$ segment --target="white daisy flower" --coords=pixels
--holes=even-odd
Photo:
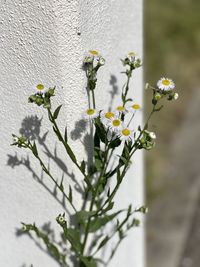
[[[83,119],[90,120],[97,118],[99,114],[95,109],[88,109],[83,113],[82,117],[83,115]]]
[[[123,141],[127,141],[133,139],[133,131],[131,130],[127,127],[122,129],[121,129],[119,133],[119,138]]]
[[[141,107],[139,104],[133,104],[127,108],[128,111],[132,113],[134,113],[138,110],[142,108]]]
[[[119,114],[123,114],[121,113],[125,114],[126,112],[126,110],[124,106],[120,105],[116,107],[116,110]]]
[[[33,88],[35,91],[35,93],[44,95],[48,90],[49,88],[42,84],[38,84],[33,87]]]
[[[89,50],[88,53],[84,58],[83,62],[86,63],[92,63],[94,60],[95,59],[99,61],[101,58],[103,59],[98,51],[94,50]],[[105,62],[104,63],[102,59],[100,63],[101,64],[103,65]]]
[[[103,123],[106,128],[110,122],[112,118],[114,118],[116,114],[113,112],[109,112],[101,111],[100,115],[100,119],[102,123]]]
[[[132,51],[128,53],[127,58],[132,62],[134,62],[136,57],[136,53]]]
[[[122,122],[119,118],[115,117],[111,119],[108,125],[108,127],[109,127],[111,131],[115,132],[115,133],[120,131],[122,127]]]
[[[157,87],[161,90],[165,91],[169,91],[175,88],[175,84],[174,84],[173,80],[166,78],[164,78],[164,77],[160,79],[157,83]]]

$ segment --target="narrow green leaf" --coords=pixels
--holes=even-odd
[[[101,215],[105,214],[105,213],[113,208],[114,204],[114,202],[109,202],[108,206],[104,209],[101,211]]]
[[[119,214],[123,211],[121,210],[115,213],[110,215],[106,215],[100,218],[95,218],[91,221],[90,225],[89,232],[93,233],[100,229],[100,228],[104,226],[111,221]]]
[[[102,164],[103,166],[102,160],[97,158],[96,160],[95,158],[95,166],[97,170],[101,170],[102,168]]]
[[[121,156],[120,157],[120,162],[124,163],[122,164],[127,164],[128,162],[128,161],[125,157]]]
[[[135,218],[134,218],[131,225],[132,227],[136,226],[137,228],[140,224],[140,220],[139,220]]]
[[[107,136],[106,131],[102,124],[99,122],[98,121],[95,125],[96,129],[96,132],[98,136],[101,141],[101,142],[105,143],[107,139]]]
[[[56,120],[59,114],[60,110],[62,106],[61,104],[60,106],[58,106],[54,112],[53,117],[55,120]]]
[[[76,213],[76,215],[77,223],[83,226],[84,228],[89,218],[90,217],[96,213],[95,211],[89,212],[91,211],[87,211],[83,210]]]
[[[55,127],[54,125],[53,128],[53,129],[59,140],[60,141],[62,141],[62,138],[60,134]]]
[[[81,163],[81,166],[80,166],[82,173],[86,173],[85,172],[86,165],[84,159]]]
[[[82,260],[80,267],[97,267],[97,263],[96,263],[95,259],[88,257],[80,256],[81,262]]]
[[[128,216],[130,216],[132,211],[132,205],[130,204],[128,208],[127,215]]]
[[[100,140],[99,136],[97,132],[97,127],[95,132],[94,139],[94,147],[96,147],[100,148]]]
[[[65,144],[65,147],[69,156],[74,163],[76,163],[76,158],[72,150],[68,144]]]
[[[65,128],[64,139],[65,143],[69,142],[68,141],[67,132],[67,125]]]
[[[73,199],[72,190],[71,186],[69,184],[69,197],[68,195],[70,203],[72,203]]]
[[[110,188],[109,188],[107,193],[107,197],[111,196],[110,195]]]
[[[134,100],[131,98],[127,98],[129,99],[126,99],[125,103],[132,101]]]
[[[121,140],[118,138],[117,138],[112,141],[111,142],[109,145],[110,148],[115,148],[119,146],[121,144]]]
[[[68,232],[67,233],[68,239],[73,247],[78,251],[82,250],[81,249],[80,236],[80,235],[79,231],[77,229],[73,228],[68,228]]]
[[[38,154],[37,148],[35,142],[35,140],[32,146],[32,151],[33,153],[37,158]]]

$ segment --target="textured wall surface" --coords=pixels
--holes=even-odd
[[[142,52],[142,0],[136,0],[92,0],[34,0],[0,0],[0,102],[1,106],[0,117],[1,136],[0,147],[0,210],[1,214],[0,223],[0,267],[18,267],[27,266],[42,267],[47,266],[52,267],[57,266],[56,262],[48,255],[40,244],[28,237],[15,235],[21,221],[29,223],[35,222],[40,226],[51,221],[51,227],[58,228],[55,222],[55,217],[64,210],[58,201],[52,195],[53,186],[46,176],[43,177],[39,165],[27,151],[10,147],[12,133],[26,132],[41,143],[40,150],[44,160],[48,162],[54,175],[60,178],[64,172],[67,184],[70,176],[79,174],[65,156],[63,149],[54,138],[49,124],[46,119],[46,113],[43,109],[27,103],[27,98],[32,92],[32,85],[39,82],[57,86],[57,91],[53,106],[63,103],[63,107],[58,121],[64,128],[67,123],[71,146],[78,154],[79,160],[83,159],[86,154],[83,146],[84,134],[78,123],[82,112],[87,106],[87,98],[85,90],[85,76],[81,68],[81,61],[85,52],[90,49],[95,49],[100,51],[106,59],[106,66],[100,70],[99,80],[97,90],[98,108],[104,108],[109,105],[117,103],[117,96],[112,97],[113,86],[121,88],[126,78],[119,72],[123,70],[119,59],[124,57],[128,51],[135,50],[140,56]],[[117,201],[120,207],[124,207],[131,202],[136,206],[143,204],[143,181],[142,154],[138,153],[121,189],[117,197]],[[144,254],[143,227],[132,231],[132,233],[122,245],[120,250],[110,266],[144,267]],[[132,95],[137,102],[142,102],[142,69],[135,72],[132,84]],[[47,131],[46,145],[41,141]],[[81,202],[78,193],[75,201],[77,205]],[[116,84],[109,81],[116,75]],[[142,115],[138,113],[137,120],[141,121]]]

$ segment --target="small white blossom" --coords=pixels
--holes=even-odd
[[[132,113],[133,113],[137,112],[135,111],[141,109],[141,106],[138,104],[133,104],[128,107],[127,108],[128,111]]]
[[[119,118],[115,117],[111,119],[108,125],[109,129],[114,132],[116,133],[120,131],[122,128],[122,122]]]
[[[160,90],[165,91],[169,91],[175,88],[175,84],[174,83],[171,79],[165,78],[164,77],[162,78],[157,82],[157,86]]]
[[[125,107],[121,105],[120,105],[116,107],[116,112],[119,114],[125,114],[127,111]]]
[[[108,125],[111,121],[111,119],[115,117],[116,114],[113,112],[107,111],[109,112],[101,111],[100,114],[100,119],[104,126],[107,127],[108,127]]]
[[[128,53],[127,58],[132,62],[134,62],[136,57],[136,53],[132,51]]]
[[[49,88],[44,85],[40,83],[35,85],[34,84],[33,88],[36,94],[40,94],[44,95],[48,90]]]
[[[118,135],[121,140],[124,141],[132,140],[133,138],[133,131],[131,130],[127,127],[126,127],[124,128],[123,128],[120,130]]]
[[[90,120],[97,118],[99,115],[99,113],[94,109],[87,109],[83,114],[83,116],[82,114],[83,119]]]

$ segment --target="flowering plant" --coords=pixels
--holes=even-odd
[[[93,148],[93,160],[87,165],[84,159],[79,163],[68,141],[67,128],[63,135],[57,123],[57,121],[61,108],[61,104],[53,112],[51,103],[52,99],[55,95],[55,88],[47,88],[42,84],[36,85],[34,94],[29,97],[29,102],[41,106],[47,110],[48,118],[55,134],[58,139],[63,146],[72,162],[78,169],[83,177],[83,191],[84,193],[82,207],[78,209],[75,205],[73,200],[74,192],[71,186],[66,190],[63,179],[59,180],[53,176],[48,167],[44,162],[39,154],[36,142],[28,139],[24,136],[13,135],[14,140],[12,145],[30,150],[35,158],[39,161],[42,169],[51,180],[71,207],[71,211],[75,219],[73,224],[69,221],[64,212],[62,212],[57,216],[56,220],[61,229],[61,242],[56,242],[46,233],[34,224],[22,223],[22,233],[33,233],[44,242],[48,251],[60,266],[69,266],[73,257],[73,264],[82,267],[95,267],[101,264],[108,264],[115,254],[120,244],[130,229],[139,226],[139,220],[134,216],[137,212],[146,213],[148,208],[144,206],[137,208],[133,208],[131,204],[125,209],[113,212],[115,197],[123,181],[131,163],[131,158],[136,151],[142,149],[149,150],[154,147],[156,136],[154,132],[149,131],[148,126],[148,122],[154,113],[160,111],[163,106],[159,104],[161,99],[174,100],[178,99],[178,94],[173,92],[175,85],[171,79],[165,78],[161,78],[154,88],[147,83],[146,88],[152,90],[152,109],[144,126],[133,127],[132,123],[137,112],[141,109],[140,105],[128,97],[130,80],[132,76],[133,71],[141,66],[141,61],[132,51],[122,61],[125,70],[124,73],[127,79],[121,93],[121,104],[114,111],[100,110],[96,109],[95,91],[97,82],[97,74],[99,70],[105,63],[105,59],[96,51],[92,50],[88,54],[84,59],[83,64],[87,79],[87,87],[89,98],[89,107],[83,114],[83,119],[87,121],[92,130],[92,135],[91,140]],[[98,257],[99,253],[114,237],[116,242],[107,259],[103,260]],[[109,223],[111,230],[107,231]]]

